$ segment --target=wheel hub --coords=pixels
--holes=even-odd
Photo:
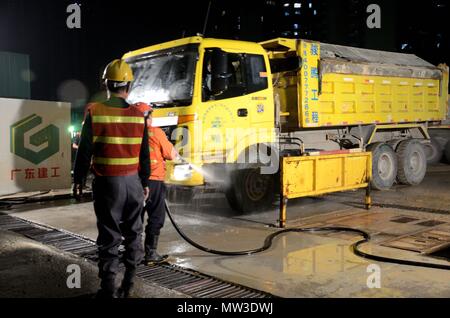
[[[419,153],[417,152],[415,152],[411,154],[409,162],[409,166],[410,170],[414,172],[421,171],[422,166],[423,162],[421,157]]]
[[[385,154],[381,155],[378,161],[378,168],[379,176],[384,180],[386,180],[392,177],[393,169],[393,164],[394,166],[392,159],[389,155]]]
[[[267,176],[260,174],[258,170],[253,170],[247,174],[245,181],[245,186],[247,194],[250,199],[254,201],[258,201],[264,198],[265,194],[266,195],[268,183],[269,181]]]

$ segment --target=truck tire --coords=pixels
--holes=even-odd
[[[446,160],[449,165],[450,163],[450,141],[448,141],[445,146],[445,147],[444,151]]]
[[[396,180],[398,163],[396,154],[392,148],[392,147],[385,143],[379,142],[371,144],[367,147],[367,151],[372,152],[372,176],[371,185],[373,189],[380,190],[386,190],[390,189]]]
[[[424,143],[422,144],[424,149],[427,160],[427,164],[431,165],[439,163],[441,160],[444,152],[440,144],[433,138],[432,137],[429,143]]]
[[[260,174],[260,168],[253,168],[249,169],[236,170],[231,173],[231,185],[225,192],[227,199],[231,207],[238,212],[245,213],[259,211],[266,208],[269,208],[274,199],[274,175],[264,175]]]
[[[407,185],[417,185],[421,183],[426,173],[427,163],[425,152],[422,144],[417,140],[413,139],[409,139],[401,142],[397,148],[398,162],[398,171],[397,178],[400,183]]]

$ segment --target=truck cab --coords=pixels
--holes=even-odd
[[[128,53],[123,57],[133,69],[135,78],[128,101],[150,103],[154,106],[153,125],[161,127],[173,142],[186,163],[174,162],[167,162],[167,184],[183,188],[213,184],[224,189],[230,184],[228,169],[239,161],[243,164],[256,160],[251,158],[243,158],[249,147],[259,144],[272,144],[275,140],[274,125],[274,105],[272,83],[268,55],[261,45],[249,42],[226,40],[207,39],[200,37],[191,37],[149,47]],[[255,194],[263,197],[268,193]]]

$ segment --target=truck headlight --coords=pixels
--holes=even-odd
[[[181,165],[176,165],[174,166],[173,175],[173,180],[178,181],[185,181],[191,178],[192,178],[193,171],[192,167],[188,164],[185,164]]]

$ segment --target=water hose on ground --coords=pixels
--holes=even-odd
[[[362,236],[362,239],[351,245],[351,251],[356,255],[363,258],[381,262],[412,266],[440,269],[446,270],[450,270],[450,265],[430,263],[407,260],[396,259],[367,253],[358,248],[363,244],[368,243],[371,239],[370,234],[365,231],[347,227],[321,227],[299,228],[289,228],[280,230],[270,234],[266,237],[262,246],[256,249],[237,251],[221,251],[208,248],[197,243],[188,237],[180,228],[175,221],[173,217],[166,199],[165,204],[166,212],[172,224],[179,235],[188,243],[199,250],[216,255],[229,256],[248,256],[263,252],[269,249],[272,245],[275,238],[280,235],[291,232],[302,233],[311,233],[335,231],[342,232],[353,233]]]

